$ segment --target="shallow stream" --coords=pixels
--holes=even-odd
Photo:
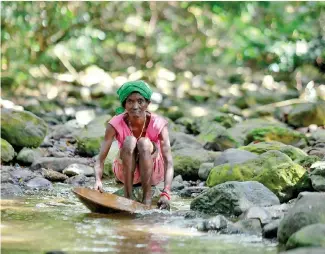
[[[69,186],[57,184],[52,191],[45,193],[34,193],[15,199],[1,199],[1,253],[44,253],[52,251],[62,251],[66,253],[184,253],[202,253],[243,254],[266,253],[270,254],[277,253],[277,248],[275,243],[268,242],[257,236],[233,235],[221,235],[214,233],[205,233],[197,231],[192,220],[185,219],[181,216],[165,211],[154,210],[143,214],[130,215],[126,214],[119,214],[109,215],[92,213],[73,195]],[[190,200],[175,197],[173,201],[174,210],[189,210]],[[111,183],[105,183],[105,191],[113,192],[119,187]]]

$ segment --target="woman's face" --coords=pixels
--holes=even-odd
[[[132,116],[138,117],[142,116],[147,109],[150,102],[149,102],[140,94],[136,92],[134,92],[128,96],[125,102],[125,109],[131,117]]]

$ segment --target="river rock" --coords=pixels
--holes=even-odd
[[[318,161],[311,165],[310,169],[313,171],[310,174],[311,184],[312,182],[312,187],[317,191],[325,191],[325,161]]]
[[[94,163],[90,160],[92,159],[82,158],[73,158],[67,157],[61,158],[47,157],[43,157],[39,159],[35,161],[34,161],[30,168],[32,169],[30,170],[37,170],[43,168],[52,169],[56,171],[61,172],[68,166],[75,163],[87,165],[91,165]]]
[[[8,141],[12,145],[18,147],[36,147],[40,146],[46,135],[47,131],[47,125],[44,120],[38,117],[32,113],[27,111],[19,111],[7,109],[1,109],[1,133],[2,137]]]
[[[1,144],[1,161],[5,162],[9,162],[10,161],[14,158],[15,154],[15,150],[14,149],[11,145],[10,143],[5,140],[1,138],[0,140]]]
[[[312,124],[314,124],[320,126],[325,125],[325,102],[321,101],[314,103],[304,103],[296,105],[293,108],[289,113],[288,116],[288,123],[293,126],[296,127],[303,127],[301,126],[307,127]]]
[[[324,254],[325,250],[325,248],[313,247],[302,247],[304,248],[299,248],[291,250],[284,252],[280,252],[280,254]]]
[[[315,193],[303,192],[299,194],[299,195],[295,204],[289,211],[282,220],[279,227],[278,232],[278,239],[280,243],[286,243],[290,236],[302,228],[309,225],[317,223],[325,223],[325,193]]]
[[[188,147],[196,148],[198,149],[202,149],[203,147],[201,143],[196,140],[194,136],[180,132],[172,132],[174,131],[170,132],[170,137],[171,149],[173,150],[177,150],[182,149]]]
[[[269,151],[259,156],[258,158],[250,160],[240,164],[230,165],[229,163],[217,166],[212,169],[206,182],[207,186],[211,187],[228,181],[257,181],[263,184],[278,196],[282,201],[289,200],[293,196],[292,190],[295,185],[305,173],[305,169],[291,160],[288,156],[278,151]]]
[[[259,207],[251,207],[248,209],[238,217],[241,219],[259,219],[262,225],[264,225],[271,222],[272,218],[271,214],[268,212],[267,208]]]
[[[25,164],[31,164],[36,160],[42,157],[42,153],[40,149],[39,148],[33,149],[27,148],[25,147],[19,152],[17,156],[17,160]]]
[[[90,187],[94,186],[95,180],[95,178],[93,177],[87,177],[84,175],[76,175],[67,179],[64,183],[71,184],[71,185],[76,187],[79,186]]]
[[[305,147],[307,144],[307,137],[303,134],[297,131],[288,128],[275,126],[265,126],[267,127],[262,127],[256,128],[252,130],[246,135],[245,144],[246,145],[247,145],[253,142],[255,142],[253,143],[259,142],[278,141],[284,144],[297,146],[301,146]]]
[[[275,238],[277,237],[277,233],[279,225],[280,225],[281,219],[276,219],[265,225],[262,230],[262,236],[266,238]]]
[[[226,150],[230,148],[238,147],[239,143],[229,134],[225,127],[224,127],[217,123],[213,122],[212,122],[206,126],[202,131],[197,138],[199,140],[198,141],[202,143],[204,148],[208,150],[217,151],[222,151]]]
[[[200,231],[211,231],[211,230],[219,232],[217,231],[219,231],[226,228],[228,224],[232,223],[226,219],[223,215],[218,215],[212,218],[208,219],[207,219],[197,225],[197,229]]]
[[[242,122],[237,124],[233,127],[227,130],[230,136],[231,135],[239,144],[240,145],[244,145],[244,142],[247,134],[254,129],[261,127],[273,126],[276,127],[286,127],[286,125],[285,124],[278,121],[273,118],[263,119],[255,118],[257,119],[252,118],[254,119],[248,119]]]
[[[262,233],[262,228],[259,220],[257,219],[245,219],[243,220],[239,220],[238,222],[234,223],[229,223],[226,228],[222,229],[220,232],[220,233],[225,234],[237,234],[256,235],[261,235]]]
[[[32,171],[25,169],[20,169],[9,172],[11,176],[16,182],[23,183],[21,182],[26,182],[35,177],[35,175]]]
[[[313,224],[302,228],[298,231],[292,235],[291,235],[286,244],[286,249],[291,249],[301,247],[324,247],[325,249],[325,224],[317,223],[318,224]]]
[[[42,176],[46,179],[55,182],[62,182],[68,179],[69,178],[68,176],[64,174],[50,169],[46,169],[42,168]]]
[[[207,151],[203,149],[196,149],[189,147],[191,148],[185,148],[178,150],[172,152],[174,167],[174,174],[177,175],[181,175],[184,180],[197,180],[198,178],[198,173],[200,166],[202,163],[211,161],[212,159]]]
[[[106,129],[107,122],[111,119],[111,115],[105,115],[97,117],[84,127],[84,129],[76,136],[78,153],[81,155],[88,156],[94,156],[98,154],[100,150],[101,144],[104,139],[104,137]]]
[[[15,185],[11,183],[7,182],[8,183],[2,183],[1,186],[1,198],[9,198],[14,196],[21,195],[23,192],[21,188],[17,185]]]
[[[182,197],[193,197],[197,196],[201,193],[207,190],[208,189],[209,189],[208,187],[192,186],[190,187],[186,187],[179,192],[179,195]]]
[[[52,188],[52,183],[48,180],[42,177],[36,177],[30,180],[26,183],[26,187],[30,189],[36,189],[47,190]]]
[[[221,153],[219,156],[217,156],[214,162],[214,166],[216,166],[228,163],[232,165],[233,164],[242,163],[248,160],[257,158],[258,156],[254,153],[248,152],[248,151],[230,148]]]
[[[71,120],[62,125],[57,125],[54,130],[49,137],[50,138],[52,138],[56,140],[59,140],[63,138],[71,138],[76,136],[81,130],[84,126],[78,123],[79,122],[75,119]]]
[[[262,154],[268,151],[274,150],[279,151],[289,156],[293,161],[297,162],[303,159],[307,156],[308,156],[307,153],[300,149],[290,145],[286,145],[280,142],[274,141],[270,141],[272,142],[262,142],[240,147],[241,148],[238,149],[247,151],[258,154]]]
[[[268,206],[275,205],[279,204],[279,200],[272,192],[259,182],[250,181],[246,182],[242,182],[230,181],[213,187],[204,192],[198,196],[192,201],[190,206],[191,210],[200,211],[209,214],[213,214],[234,215],[238,216],[239,215],[251,207],[258,206]]]
[[[198,173],[199,178],[203,180],[206,180],[207,179],[210,172],[213,167],[213,163],[208,163],[208,162],[206,163],[202,163],[200,166]]]
[[[86,165],[74,163],[70,165],[63,170],[63,174],[65,174],[69,176],[80,175],[90,176],[94,176],[94,168]]]

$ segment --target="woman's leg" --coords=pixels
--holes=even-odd
[[[153,166],[152,153],[154,148],[152,142],[147,138],[140,138],[138,142],[137,143],[137,148],[139,155],[139,166],[141,181],[141,183],[143,191],[143,197],[142,202],[147,205],[151,205],[151,179],[153,171]]]
[[[132,136],[127,136],[129,137],[126,137],[120,152],[120,157],[122,161],[124,177],[124,194],[126,198],[131,198],[132,196],[132,192],[133,180],[135,168],[135,157],[136,151],[135,153],[137,142],[136,138]]]

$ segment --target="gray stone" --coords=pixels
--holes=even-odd
[[[214,162],[214,166],[216,166],[228,163],[232,165],[234,164],[241,163],[242,163],[248,160],[257,158],[259,156],[255,154],[244,150],[234,149],[235,148],[231,148],[226,150],[217,157]]]
[[[187,148],[189,147],[201,149],[203,148],[202,144],[196,140],[194,136],[180,132],[170,132],[171,145],[171,149],[173,150],[177,150]]]
[[[63,183],[71,184],[73,186],[82,186],[87,187],[87,186],[91,187],[93,186],[95,182],[95,178],[93,177],[87,177],[84,175],[75,175],[64,181],[66,182]]]
[[[11,172],[10,173],[10,174],[15,181],[20,182],[26,182],[35,177],[35,175],[32,171],[25,169],[17,169],[19,170],[15,170]]]
[[[280,243],[286,243],[290,236],[302,228],[309,225],[317,223],[325,223],[325,193],[319,193],[303,192],[299,194],[299,195],[294,205],[288,212],[282,220],[279,227],[278,232],[278,239]]]
[[[268,223],[270,223],[272,218],[270,213],[268,212],[267,208],[259,207],[251,207],[242,214],[241,214],[239,218],[242,219],[259,219],[262,225],[264,225]]]
[[[67,157],[61,158],[47,157],[43,157],[34,162],[31,166],[31,170],[37,170],[42,168],[51,169],[56,171],[61,172],[68,166],[72,164],[77,163],[86,165],[90,165],[93,163],[91,159],[83,158],[73,158]]]
[[[210,214],[239,215],[251,207],[258,206],[267,206],[276,205],[280,203],[278,198],[268,189],[262,184],[258,182],[253,181],[241,182],[234,181],[230,181],[225,183],[214,186],[198,196],[192,201],[190,206],[192,210],[195,210]]]
[[[1,186],[1,198],[9,198],[14,196],[21,195],[23,193],[21,188],[18,186],[11,183],[2,183]]]
[[[30,180],[26,183],[26,187],[30,189],[38,189],[47,190],[52,188],[52,183],[48,180],[42,177],[36,177]]]
[[[257,235],[261,235],[262,231],[261,225],[259,220],[257,219],[244,219],[246,220],[241,220],[235,223],[230,223],[226,226],[228,227],[223,229],[219,232],[221,233],[226,234],[238,234]]]
[[[179,195],[182,197],[194,197],[198,195],[204,191],[205,191],[210,188],[208,187],[201,187],[194,186],[190,187],[187,187],[183,189],[179,192]]]
[[[68,167],[63,170],[63,173],[69,176],[80,175],[90,176],[94,176],[94,168],[90,167],[86,165],[75,163],[68,166]]]
[[[24,163],[25,164],[31,164],[37,159],[42,157],[42,154],[40,149],[32,149],[24,147],[20,152],[19,152],[17,156],[17,160]]]
[[[68,176],[59,172],[53,170],[47,169],[42,169],[42,174],[45,179],[56,182],[62,182],[68,179]]]
[[[262,233],[263,237],[268,238],[275,238],[277,237],[277,233],[279,225],[281,221],[281,219],[277,219],[267,224],[263,227]]]
[[[318,224],[314,224],[304,227],[292,235],[291,236],[288,240],[286,244],[286,248],[289,249],[300,247],[307,247],[311,246],[316,247],[325,247],[325,224],[317,223]]]
[[[284,252],[280,252],[280,254],[324,254],[325,252],[325,248],[306,247],[304,248],[299,248],[291,250]]]
[[[197,226],[198,230],[201,231],[211,231],[211,230],[219,232],[217,231],[220,231],[222,229],[226,228],[229,223],[230,223],[225,217],[221,215],[218,215],[214,217],[206,220],[205,220]]]
[[[198,173],[199,178],[203,180],[207,180],[208,176],[210,172],[213,167],[213,163],[212,163],[206,162],[208,163],[202,163],[200,166]]]

